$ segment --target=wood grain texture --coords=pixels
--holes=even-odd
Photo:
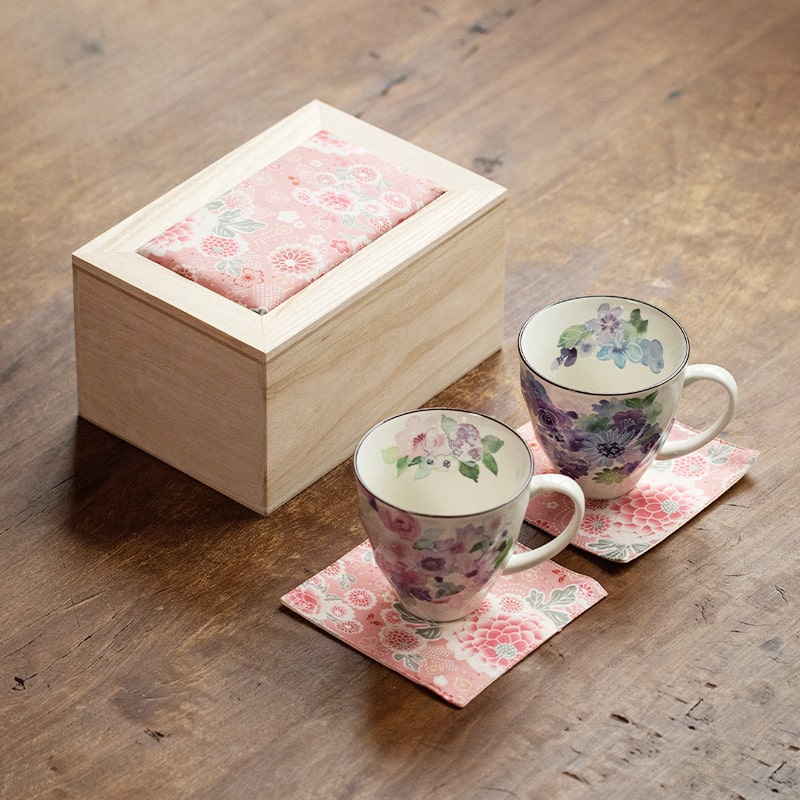
[[[11,0],[0,13],[3,119],[0,134],[0,205],[4,254],[0,303],[0,794],[9,798],[439,798],[794,798],[800,785],[800,576],[796,550],[800,461],[793,439],[800,346],[800,291],[797,280],[800,179],[800,11],[793,0],[688,3],[570,0],[560,3],[445,0],[417,4],[221,1],[202,15],[187,1],[124,4]],[[762,453],[747,477],[663,544],[629,566],[613,565],[568,548],[558,562],[599,579],[610,595],[459,711],[280,609],[278,597],[361,541],[351,466],[343,462],[266,520],[77,417],[69,253],[315,96],[508,187],[509,216],[503,349],[433,400],[491,413],[514,425],[526,421],[517,381],[515,335],[525,316],[551,300],[582,292],[621,292],[655,302],[679,316],[692,341],[692,361],[720,362],[738,377],[742,401],[726,436]],[[701,391],[686,393],[680,418],[699,424],[713,413]],[[526,528],[522,541],[536,545],[540,535]]]
[[[389,414],[420,406],[497,350],[502,342],[506,218],[505,189],[489,180],[321,102],[313,100],[72,253],[79,415],[262,514],[270,513],[350,455],[363,432]],[[431,180],[445,191],[441,196],[266,315],[259,316],[139,255],[138,246],[322,130],[328,131]],[[326,419],[323,432],[308,421]],[[356,380],[350,392],[339,388]]]

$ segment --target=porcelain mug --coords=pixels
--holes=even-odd
[[[576,482],[561,475],[534,475],[533,458],[528,444],[509,426],[482,414],[445,408],[411,411],[384,420],[367,432],[358,444],[354,457],[360,518],[372,545],[375,561],[392,586],[405,610],[419,618],[439,622],[461,619],[477,609],[499,575],[523,571],[556,555],[568,544],[580,526],[584,511],[584,498]],[[575,508],[568,526],[554,540],[523,554],[512,554],[530,498],[547,490],[567,494]]]
[[[629,492],[655,459],[670,459],[691,453],[713,440],[732,419],[737,400],[737,383],[728,371],[718,366],[705,364],[687,366],[690,349],[688,337],[680,324],[666,312],[646,302],[617,296],[589,296],[567,299],[544,308],[529,318],[521,328],[518,341],[522,390],[540,445],[560,473],[576,479],[588,499],[609,499]],[[724,409],[714,424],[683,441],[667,442],[683,387],[701,379],[722,385],[727,396]]]

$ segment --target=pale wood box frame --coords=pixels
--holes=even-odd
[[[76,251],[72,256],[79,415],[263,515],[275,509],[348,457],[362,434],[382,417],[420,406],[501,347],[502,337],[506,207],[505,188],[319,101],[311,102]],[[266,315],[259,315],[139,255],[136,248],[323,129],[370,150],[444,187],[444,194]]]

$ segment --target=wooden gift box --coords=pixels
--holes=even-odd
[[[422,404],[500,348],[502,336],[506,203],[503,187],[327,105],[314,100],[73,253],[73,267],[79,415],[262,514],[269,513],[348,457],[364,431],[384,417]],[[144,243],[320,131],[327,130],[445,188],[442,195],[268,313],[262,316],[136,253]]]

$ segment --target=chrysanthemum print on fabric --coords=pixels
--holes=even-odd
[[[654,461],[632,490],[620,497],[608,500],[587,500],[584,519],[571,544],[612,561],[629,562],[651,549],[672,534],[721,495],[745,474],[758,455],[758,451],[740,448],[717,438],[699,451],[672,460]],[[526,514],[526,521],[551,534],[556,536],[565,526],[572,513],[571,505],[559,495],[535,497],[529,504]],[[538,442],[541,432],[528,423],[517,431],[531,446],[536,474],[556,471]],[[670,439],[684,439],[696,431],[676,422],[671,429]]]
[[[391,229],[442,194],[444,190],[424,178],[413,175],[381,157],[324,130],[137,249],[141,255],[244,306],[263,313],[270,310]]]
[[[376,566],[372,547],[367,540],[281,598],[283,604],[347,644],[457,706],[463,706],[532,651],[606,596],[604,588],[591,578],[548,561],[518,574],[501,576],[475,613],[460,621],[442,623],[428,622],[407,614],[380,569]],[[518,543],[517,553],[527,549]]]

